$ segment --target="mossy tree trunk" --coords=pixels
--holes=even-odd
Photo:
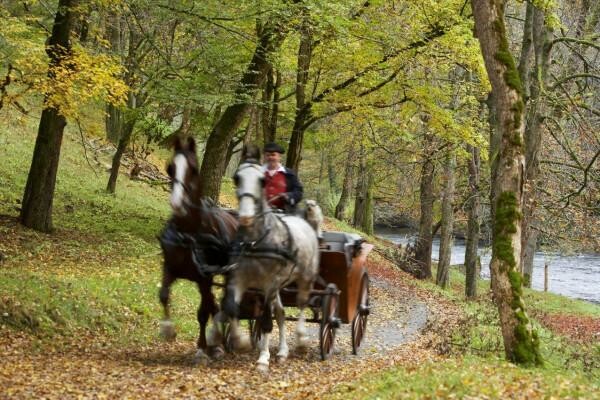
[[[20,221],[26,226],[42,232],[49,232],[53,229],[52,218],[52,210],[56,178],[64,129],[67,123],[65,116],[61,115],[60,110],[50,106],[44,105],[41,116],[32,160],[24,193],[20,215]],[[53,25],[52,32],[47,44],[46,50],[50,60],[49,64],[48,77],[51,84],[56,77],[56,69],[65,67],[65,60],[71,55],[71,43],[70,38],[76,19],[74,8],[78,5],[76,0],[60,0]]]
[[[209,135],[206,146],[200,170],[200,174],[203,178],[200,183],[200,195],[217,200],[220,192],[222,178],[227,167],[227,150],[236,132],[243,121],[249,106],[249,99],[253,98],[255,93],[262,85],[270,66],[268,59],[271,53],[278,48],[283,39],[283,21],[279,22],[269,22],[258,28],[258,42],[253,56],[236,89],[237,102],[231,105],[221,114],[219,119]]]
[[[495,205],[493,228],[492,260],[490,265],[493,296],[499,311],[500,322],[506,356],[510,361],[521,364],[539,364],[543,361],[539,352],[539,340],[526,314],[522,291],[522,276],[520,272],[521,226],[524,164],[523,147],[524,115],[523,90],[517,69],[508,44],[504,16],[504,0],[472,0],[476,36],[479,40],[486,68],[492,87],[495,111],[497,116],[500,139],[500,143],[492,186],[495,196],[491,200]]]
[[[454,218],[453,212],[455,184],[455,175],[456,159],[453,151],[449,151],[446,156],[444,174],[444,184],[442,200],[442,210],[441,233],[439,253],[439,260],[435,283],[443,288],[447,287],[449,280],[449,271],[453,239],[452,235]]]
[[[465,277],[466,281],[465,286],[465,294],[467,298],[475,298],[477,291],[478,267],[478,246],[479,240],[480,210],[479,175],[480,171],[480,160],[479,149],[473,146],[467,145],[467,150],[470,156],[467,162],[469,174],[469,199],[467,204],[468,210],[467,235],[465,254]]]
[[[415,256],[415,260],[418,266],[418,273],[417,278],[422,279],[427,279],[432,277],[431,263],[433,234],[432,228],[433,220],[434,188],[435,164],[434,164],[432,147],[433,138],[431,133],[426,133],[424,137],[424,153],[421,170],[420,183],[420,210],[419,231],[416,243]]]

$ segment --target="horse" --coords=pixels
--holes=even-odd
[[[270,356],[269,349],[269,334],[273,328],[271,309],[273,307],[279,329],[279,347],[277,355],[279,361],[284,362],[289,353],[284,330],[285,315],[279,292],[281,288],[295,282],[297,287],[296,303],[300,311],[296,328],[297,346],[302,349],[306,344],[306,335],[304,309],[308,302],[313,285],[318,276],[319,260],[318,240],[314,229],[302,218],[290,215],[279,216],[273,213],[266,201],[264,194],[264,173],[260,166],[251,162],[244,162],[239,167],[234,177],[239,205],[238,213],[239,223],[237,248],[232,250],[234,267],[229,275],[222,307],[224,312],[230,319],[231,340],[235,345],[240,339],[238,320],[240,302],[245,291],[249,288],[261,290],[265,300],[260,321],[261,339],[258,345],[260,352],[256,367],[263,372],[268,370]]]
[[[167,172],[171,179],[170,203],[173,214],[159,238],[163,254],[162,284],[159,293],[159,298],[163,308],[164,318],[161,322],[161,335],[167,339],[174,339],[175,331],[170,318],[169,300],[171,284],[178,279],[185,279],[196,283],[201,296],[201,301],[197,313],[197,318],[199,325],[199,336],[197,342],[197,351],[193,361],[200,362],[208,360],[208,356],[218,357],[223,351],[218,342],[207,343],[206,328],[210,317],[216,322],[215,316],[220,310],[212,290],[214,274],[223,272],[218,268],[229,264],[229,246],[238,229],[237,219],[230,213],[218,207],[211,200],[199,197],[199,173],[194,138],[176,140],[174,147],[174,155],[167,168]]]

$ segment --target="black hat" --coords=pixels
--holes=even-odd
[[[277,152],[281,154],[284,154],[285,152],[284,148],[278,144],[274,142],[270,142],[265,145],[263,150],[265,151],[263,152]]]

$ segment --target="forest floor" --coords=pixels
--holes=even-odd
[[[189,339],[164,342],[157,338],[144,345],[119,344],[101,335],[79,332],[57,344],[24,332],[15,331],[4,325],[0,329],[0,385],[2,398],[189,398],[224,399],[321,398],[340,382],[350,382],[369,372],[374,372],[397,364],[410,365],[435,357],[434,344],[440,341],[434,338],[460,321],[460,311],[456,306],[415,286],[409,276],[393,267],[376,253],[372,253],[368,266],[371,279],[370,298],[372,310],[368,323],[368,333],[358,356],[351,355],[350,329],[347,324],[337,331],[335,352],[329,360],[321,362],[318,352],[317,326],[310,326],[310,346],[306,352],[298,354],[292,351],[288,361],[279,365],[273,356],[269,372],[264,375],[255,369],[256,351],[240,354],[227,354],[224,359],[204,365],[193,365],[194,341]],[[276,354],[277,335],[274,328],[271,354]],[[19,237],[16,227],[10,238]],[[294,324],[288,322],[289,334]]]

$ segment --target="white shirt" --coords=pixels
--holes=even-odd
[[[263,172],[268,172],[271,177],[275,175],[278,172],[284,172],[285,174],[285,169],[280,163],[277,169],[272,170],[268,168],[268,164],[263,164],[262,168]]]

